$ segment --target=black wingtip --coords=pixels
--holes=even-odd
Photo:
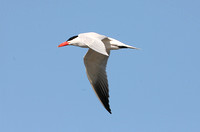
[[[127,48],[129,47],[123,46],[117,46],[120,48]]]
[[[108,97],[106,102],[103,102],[103,104],[106,110],[111,114],[112,114],[109,103],[109,100]]]
[[[108,111],[111,115],[112,113],[110,108],[106,108],[107,112]]]

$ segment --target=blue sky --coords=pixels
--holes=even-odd
[[[42,132],[46,131],[51,132],[95,132],[116,132],[120,131],[133,132],[195,132],[200,131],[200,80],[200,63],[199,59],[200,55],[200,41],[199,37],[200,33],[200,2],[197,0],[188,1],[190,0],[125,0],[121,1],[111,0],[103,0],[99,1],[91,0],[36,0],[32,1],[28,0],[0,0],[0,63],[0,132]],[[57,45],[65,41],[70,37],[77,34],[91,31],[97,32],[117,39],[127,44],[140,48],[142,50],[124,50],[112,51],[108,63],[107,70],[110,89],[110,104],[113,114],[110,115],[103,107],[94,93],[86,76],[83,57],[88,50],[76,47],[69,47],[57,48]]]

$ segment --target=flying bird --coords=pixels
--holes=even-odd
[[[90,48],[84,57],[84,62],[86,69],[87,76],[91,85],[95,92],[97,96],[107,111],[111,114],[111,110],[109,104],[109,90],[107,76],[106,71],[106,67],[109,55],[110,55],[110,50],[115,50],[127,48],[134,49],[138,49],[135,47],[133,47],[125,44],[115,39],[93,32],[90,32],[86,33],[82,33],[78,35],[71,37],[65,42],[62,43],[57,47],[61,47],[69,45],[78,46],[84,48]]]

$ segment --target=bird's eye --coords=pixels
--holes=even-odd
[[[74,39],[78,37],[78,35],[70,37],[67,41],[73,40]]]

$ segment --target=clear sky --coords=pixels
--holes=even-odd
[[[0,132],[116,132],[200,132],[200,127],[200,24],[200,0],[194,0],[97,0],[0,0],[0,102]],[[57,48],[57,45],[65,41],[70,37],[77,34],[91,31],[103,34],[115,38],[127,44],[140,48],[141,50],[123,49],[125,50],[112,51],[108,62],[107,69],[110,91],[110,104],[113,114],[110,115],[104,108],[94,93],[87,78],[83,61],[83,57],[88,50],[77,47],[69,47]]]

